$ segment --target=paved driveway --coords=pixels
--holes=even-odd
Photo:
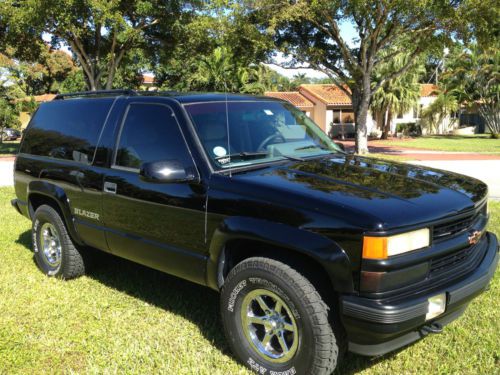
[[[488,185],[490,198],[500,200],[500,160],[437,160],[433,161],[412,161],[412,163],[455,172],[473,177],[483,181]]]
[[[0,186],[12,186],[13,184],[13,161],[1,161],[0,159]]]

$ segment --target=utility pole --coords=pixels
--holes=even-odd
[[[443,56],[441,61],[437,63],[435,75],[436,79],[436,85],[438,85],[439,79],[438,81],[439,70],[440,65],[441,67],[442,72],[444,72],[445,66],[445,59],[446,57],[449,53],[449,49],[448,47],[444,47],[443,52]]]

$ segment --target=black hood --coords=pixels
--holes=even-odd
[[[264,199],[277,201],[290,207],[307,205],[309,209],[326,214],[345,217],[360,215],[371,220],[370,226],[375,225],[376,229],[386,229],[418,224],[442,218],[471,209],[487,195],[487,186],[479,180],[449,172],[407,164],[350,155],[331,155],[326,157],[271,167],[234,175],[233,179],[242,183],[251,185],[248,190]]]

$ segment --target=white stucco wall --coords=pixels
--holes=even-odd
[[[331,125],[333,121],[334,115],[334,111],[332,110],[327,110],[326,113],[326,125],[325,129],[326,134],[329,134],[331,127]]]

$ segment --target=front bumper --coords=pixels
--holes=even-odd
[[[451,285],[420,295],[419,293],[405,299],[377,300],[354,296],[345,296],[341,297],[342,313],[342,320],[349,339],[349,350],[359,354],[372,356],[384,354],[404,346],[425,336],[422,327],[430,323],[425,321],[428,305],[428,298],[445,292],[447,296],[446,312],[431,321],[445,325],[457,318],[464,312],[469,302],[487,288],[495,272],[499,258],[497,237],[491,233],[486,233],[487,248],[484,258],[476,269],[465,278]]]

